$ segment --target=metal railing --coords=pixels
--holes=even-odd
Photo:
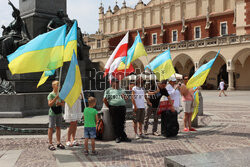
[[[147,53],[162,52],[168,49],[172,50],[173,51],[178,50],[182,50],[200,48],[211,47],[220,46],[233,45],[246,43],[250,43],[250,35],[234,36],[236,35],[230,35],[228,36],[223,36],[219,37],[207,38],[199,40],[187,41],[182,41],[178,43],[166,43],[157,45],[147,46],[145,48],[147,52]],[[109,52],[103,52],[95,53],[91,54],[91,59],[98,59],[110,57],[108,56],[112,54],[112,51],[107,51]]]

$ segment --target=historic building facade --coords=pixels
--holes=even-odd
[[[130,32],[129,39],[129,46],[131,46],[136,35],[139,32],[149,57],[141,57],[133,63],[134,66],[143,70],[145,66],[159,54],[168,49],[170,49],[174,66],[178,73],[191,76],[201,65],[207,62],[215,56],[217,52],[221,49],[220,54],[213,67],[206,81],[207,88],[216,88],[222,77],[229,85],[229,89],[250,89],[250,0],[151,0],[148,4],[144,4],[142,0],[139,0],[136,6],[132,8],[126,6],[126,1],[124,0],[123,5],[121,8],[116,4],[112,10],[110,6],[105,14],[102,4],[99,9],[99,31],[95,34],[89,35],[84,37],[85,42],[91,47],[90,54],[91,61],[99,62],[102,69],[114,49],[128,30]]]

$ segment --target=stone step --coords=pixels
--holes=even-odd
[[[241,166],[239,167],[245,166],[249,166],[250,162],[250,147],[246,147],[248,148],[233,149],[229,149],[220,151],[204,153],[175,156],[171,156],[167,157],[164,158],[164,162],[166,167],[201,167],[199,166],[206,167],[222,167],[226,166],[228,167],[232,167]]]
[[[16,162],[17,162],[18,159],[21,154],[22,150],[10,150],[6,151],[0,151],[0,164],[1,164],[0,166],[5,167],[14,167]]]

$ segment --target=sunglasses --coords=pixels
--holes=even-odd
[[[184,78],[184,80],[188,80],[188,78]]]

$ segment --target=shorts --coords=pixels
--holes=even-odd
[[[49,128],[61,127],[62,121],[62,116],[60,113],[59,115],[51,116],[49,116]]]
[[[88,138],[92,139],[96,138],[96,127],[84,127],[84,138]]]
[[[145,113],[145,109],[144,108],[141,108],[137,109],[136,113],[135,111],[134,120],[133,119],[134,123],[137,123],[138,122],[143,124],[144,122]]]
[[[194,109],[193,105],[193,101],[183,101],[183,105],[184,113],[192,113]]]

